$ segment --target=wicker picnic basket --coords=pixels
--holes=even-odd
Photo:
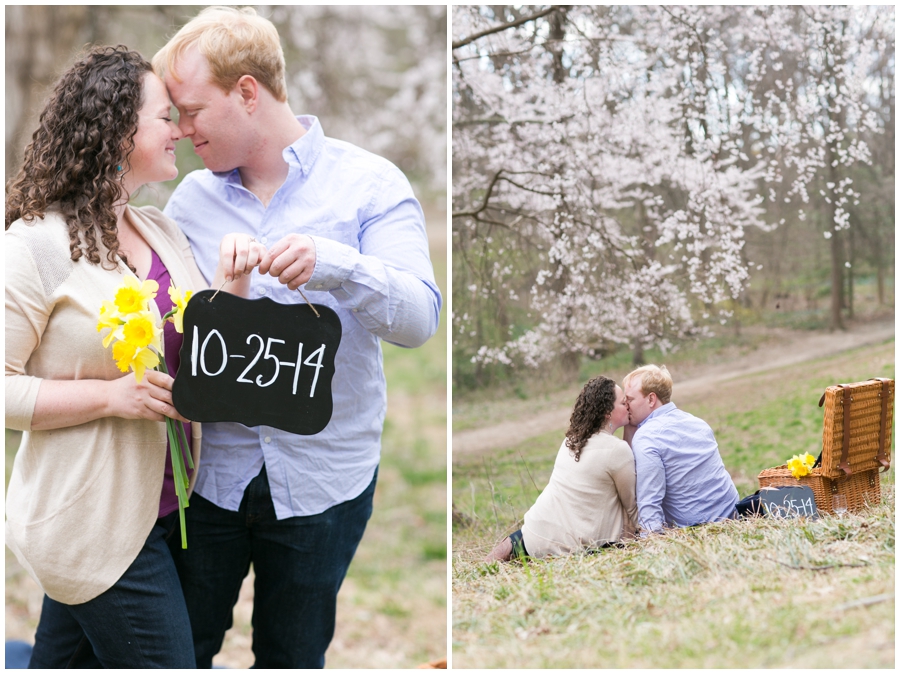
[[[787,465],[777,467],[765,469],[758,476],[760,487],[807,486],[812,489],[817,509],[821,512],[833,513],[833,495],[838,494],[845,494],[849,511],[855,511],[881,502],[880,477],[875,469],[831,479],[821,474],[821,468],[814,468],[809,475],[795,479]]]
[[[890,466],[890,455],[893,415],[894,381],[887,379],[873,379],[869,381],[828,387],[818,404],[825,407],[821,464],[804,477],[794,478],[786,465],[763,470],[758,476],[760,487],[809,486],[814,493],[817,510],[833,513],[832,499],[835,494],[845,494],[850,512],[881,502],[879,469],[887,470]]]

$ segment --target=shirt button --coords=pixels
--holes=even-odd
[[[315,286],[317,289],[321,289],[323,286],[324,285],[320,283]]]
[[[358,313],[359,311],[359,309],[357,308],[353,308],[352,311],[354,313]]]
[[[265,295],[266,293],[266,288],[262,286],[260,286],[257,288],[258,294],[262,295]]]
[[[268,444],[269,443],[271,443],[271,437],[267,436],[264,438],[264,442]]]
[[[259,239],[259,241],[260,243],[265,244],[267,243],[267,237],[264,236]]]

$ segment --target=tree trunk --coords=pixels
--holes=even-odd
[[[843,283],[842,248],[841,244],[843,240],[840,231],[834,231],[831,240],[831,304],[830,327],[832,331],[838,329],[845,330],[842,314],[843,298]],[[833,204],[831,210],[831,221],[833,224]]]
[[[555,83],[560,84],[566,81],[568,74],[563,62],[563,44],[565,37],[565,9],[561,8],[557,11],[552,13],[548,16],[550,28],[549,31],[549,44],[548,49],[552,55],[553,63],[553,78]]]
[[[645,364],[644,350],[643,345],[639,340],[635,344],[632,361],[633,366],[638,367]]]
[[[38,5],[16,6],[6,6],[5,52],[6,58],[6,150],[5,163],[7,180],[15,176],[20,168],[24,150],[36,126],[42,100],[63,70],[59,63],[69,64],[74,48],[91,36],[86,33],[88,6],[44,6]]]
[[[848,279],[847,297],[848,319],[852,321],[854,318],[854,273],[856,261],[855,254],[854,228],[849,229],[849,258],[850,266],[847,273]]]
[[[581,354],[570,351],[566,351],[559,358],[562,373],[565,381],[569,382],[577,380],[581,365]]]

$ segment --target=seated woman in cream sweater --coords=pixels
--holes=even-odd
[[[577,398],[565,439],[560,447],[548,485],[525,515],[522,528],[500,542],[484,561],[507,561],[514,555],[536,557],[571,554],[585,549],[602,547],[633,535],[637,518],[634,459],[630,447],[611,433],[628,423],[628,412],[623,391],[613,380],[599,375],[589,381]]]

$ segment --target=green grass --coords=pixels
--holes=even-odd
[[[827,516],[814,521],[743,521],[703,526],[629,543],[625,549],[525,563],[486,564],[481,561],[497,541],[521,525],[521,518],[548,480],[565,428],[484,457],[454,456],[453,500],[456,513],[453,535],[453,667],[509,667],[511,662],[536,667],[892,667],[894,662],[894,471],[882,476],[883,504],[841,519]],[[724,461],[742,495],[758,489],[756,474],[802,451],[819,452],[823,417],[817,401],[827,385],[879,376],[894,377],[894,341],[821,360],[731,380],[692,400],[687,410],[711,423]]]
[[[463,553],[454,554],[453,587],[454,600],[453,667],[505,667],[511,662],[527,662],[529,667],[558,668],[593,667],[851,667],[856,668],[893,666],[894,504],[892,481],[881,505],[860,515],[802,521],[757,520],[708,525],[628,544],[624,549],[527,563],[484,564]]]
[[[438,333],[419,349],[406,349],[382,342],[385,372],[388,383],[388,410],[382,441],[381,461],[372,517],[339,596],[338,621],[335,642],[326,657],[329,667],[409,667],[446,656],[447,496],[446,308],[442,309]],[[446,249],[433,245],[431,257],[437,281],[446,299]]]

